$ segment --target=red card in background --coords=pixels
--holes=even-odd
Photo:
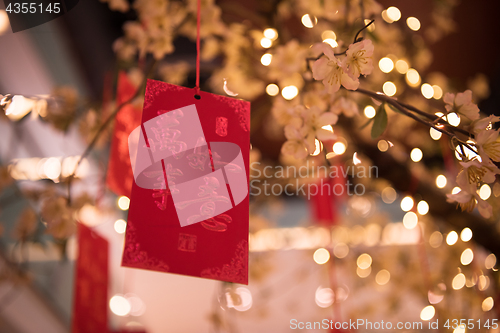
[[[310,208],[313,214],[314,219],[318,224],[326,226],[330,226],[336,223],[338,214],[337,209],[337,205],[335,196],[330,189],[336,184],[333,179],[325,178],[316,183],[316,184],[319,189],[317,194],[311,195],[310,204]],[[321,189],[323,186],[323,192]]]
[[[73,313],[72,318],[72,333],[85,333],[108,332],[108,293],[108,244],[107,240],[98,235],[83,224],[79,222],[78,227],[78,258],[76,264],[74,299]]]
[[[128,137],[134,128],[140,125],[141,119],[141,109],[131,104],[126,104],[119,112],[116,117],[110,151],[106,181],[107,186],[114,192],[119,195],[130,197],[133,180],[133,176],[130,161],[128,147]],[[132,97],[135,93],[137,88],[131,83],[125,72],[120,72],[118,78],[117,95],[116,102],[118,106]]]
[[[249,207],[248,196],[250,103],[200,91],[201,99],[196,99],[194,90],[148,79],[141,127],[133,131],[131,138],[135,135],[136,149],[130,148],[135,180],[132,190],[122,265],[126,266],[245,284],[248,284],[248,237]]]

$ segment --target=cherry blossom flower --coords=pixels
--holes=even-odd
[[[290,124],[286,126],[284,130],[287,141],[283,145],[281,151],[284,155],[291,155],[298,159],[302,159],[308,156],[308,151],[304,139],[304,135],[298,122],[295,121]]]
[[[481,162],[477,159],[473,159],[469,161],[460,162],[467,177],[469,183],[477,185],[479,182],[492,183],[495,181],[495,175],[500,174],[500,170],[492,163],[490,159],[486,159]]]
[[[279,124],[284,126],[290,123],[293,118],[300,116],[301,109],[297,109],[298,107],[297,102],[298,104],[298,98],[291,101],[288,101],[282,98],[276,98],[274,102],[271,111],[272,115],[273,113],[274,118]]]
[[[481,198],[477,193],[477,184],[469,181],[470,177],[468,174],[468,170],[464,169],[458,174],[457,179],[457,184],[461,189],[461,191],[455,194],[447,194],[448,202],[457,202],[460,207],[462,211],[472,212],[475,207],[477,201],[478,212],[485,218],[490,218],[492,215],[492,208],[490,204]]]
[[[361,74],[366,75],[370,74],[373,70],[373,55],[374,47],[372,41],[368,39],[366,39],[359,42],[351,44],[348,49],[346,53],[346,57],[343,62],[345,72],[353,79],[357,79]]]
[[[446,93],[443,98],[444,102],[446,103],[445,107],[448,112],[455,112],[458,114],[462,115],[471,120],[475,120],[479,118],[479,109],[476,104],[472,103],[472,90],[466,90],[465,92],[456,94]]]
[[[130,61],[133,59],[137,52],[137,48],[134,44],[129,42],[124,38],[119,38],[114,42],[112,47],[113,47],[114,52],[116,52],[119,59]]]
[[[500,147],[499,134],[499,130],[484,130],[477,133],[476,138],[476,142],[479,149],[480,156],[484,160],[488,158],[496,162],[500,162]]]
[[[284,75],[287,76],[301,72],[305,69],[306,59],[308,49],[303,46],[295,39],[293,39],[286,44],[277,47],[272,61],[270,65],[270,69],[269,76],[274,79],[282,79]]]
[[[338,115],[342,113],[347,117],[352,117],[358,114],[359,114],[358,104],[354,101],[351,99],[343,97],[340,97],[340,98],[336,100],[334,104],[331,106],[330,111]]]
[[[152,37],[147,49],[151,53],[152,53],[154,58],[158,60],[162,59],[165,55],[174,52],[174,47],[172,37],[171,35],[164,33],[159,33]]]
[[[492,124],[500,121],[500,117],[498,116],[491,115],[489,116],[484,118],[478,119],[473,122],[470,127],[473,133],[477,134],[484,130],[490,129],[489,128],[491,124]]]
[[[307,147],[310,151],[314,151],[316,138],[321,141],[333,140],[336,136],[330,131],[323,128],[322,127],[327,125],[331,125],[336,123],[338,119],[337,115],[331,112],[324,112],[316,106],[314,106],[308,109],[303,108],[301,115],[304,120],[301,130],[305,137]]]
[[[321,80],[330,94],[338,91],[341,85],[350,90],[356,90],[359,85],[359,80],[351,78],[344,70],[341,61],[335,57],[333,49],[329,44],[322,43],[321,46],[323,52],[326,56],[315,61],[312,67],[313,77],[316,80]]]
[[[167,11],[168,4],[168,0],[136,0],[133,5],[134,9],[138,12],[141,19],[146,20],[150,18],[159,14],[164,13]]]

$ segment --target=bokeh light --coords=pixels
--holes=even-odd
[[[397,71],[401,74],[407,74],[405,73],[409,70],[409,66],[408,63],[404,60],[401,59],[397,61],[396,62],[395,66]]]
[[[342,142],[337,142],[333,145],[332,149],[335,154],[340,155],[344,154],[346,150],[346,145]]]
[[[314,156],[316,156],[320,154],[323,149],[323,145],[322,142],[317,139],[315,139],[315,151],[309,155]]]
[[[357,259],[357,266],[362,269],[366,269],[371,266],[372,262],[372,258],[369,254],[365,253],[362,253]]]
[[[463,273],[459,273],[453,278],[452,283],[452,287],[454,290],[458,290],[464,287],[466,282],[466,278],[464,274]]]
[[[0,10],[0,35],[8,30],[10,23],[7,13],[5,10]]]
[[[490,186],[487,184],[483,184],[480,189],[479,191],[479,195],[481,199],[486,200],[490,197],[492,192]]]
[[[410,29],[414,31],[418,31],[419,30],[421,26],[420,22],[417,18],[413,17],[408,17],[406,21],[407,24]]]
[[[271,64],[272,60],[272,54],[268,53],[265,53],[261,58],[261,64],[265,66],[269,66]]]
[[[376,115],[376,111],[374,107],[370,105],[369,105],[364,108],[364,114],[367,118],[371,119],[372,118]]]
[[[275,84],[268,84],[266,88],[266,93],[271,96],[277,96],[279,93],[279,87]]]
[[[405,196],[402,200],[400,206],[402,210],[406,212],[410,211],[413,207],[414,206],[414,202],[413,198],[409,196]]]
[[[117,233],[121,234],[125,233],[126,229],[126,225],[127,225],[126,221],[122,219],[119,219],[115,221],[114,225],[114,229]]]
[[[380,270],[376,275],[375,279],[376,283],[380,285],[384,285],[388,283],[390,281],[390,277],[391,277],[390,273],[388,270],[382,269],[384,270]]]
[[[377,144],[378,149],[382,152],[386,152],[389,148],[389,145],[387,141],[385,140],[379,140]]]
[[[268,38],[264,37],[260,40],[260,45],[264,48],[270,48],[272,45],[272,40]]]
[[[441,87],[437,85],[432,85],[432,87],[434,91],[433,98],[436,99],[441,99],[443,95],[443,91]]]
[[[277,39],[278,35],[276,29],[270,28],[266,28],[263,33],[266,38],[273,40]]]
[[[470,241],[473,235],[472,230],[470,228],[466,227],[461,232],[460,237],[463,242],[466,242]]]
[[[421,87],[421,92],[423,96],[427,99],[431,99],[432,98],[434,94],[434,90],[430,84],[426,83],[423,83]]]
[[[340,259],[344,258],[348,255],[349,251],[349,246],[344,243],[338,243],[334,246],[333,253],[336,257]]]
[[[420,76],[418,72],[415,69],[411,68],[407,70],[406,75],[406,80],[409,85],[413,87],[415,87],[419,85],[420,81]]]
[[[413,212],[408,212],[404,215],[403,219],[403,223],[404,227],[408,229],[412,229],[416,227],[418,223],[418,216]]]
[[[432,139],[437,141],[438,140],[442,137],[442,133],[439,131],[433,128],[430,128],[430,135]]]
[[[298,94],[298,89],[296,86],[292,85],[291,85],[283,88],[281,93],[284,99],[285,98],[287,100],[291,100],[297,96]]]
[[[470,264],[473,260],[474,256],[473,252],[469,247],[462,252],[460,262],[461,260],[461,264],[465,266]]]
[[[317,21],[317,18],[313,15],[306,14],[302,16],[301,21],[304,26],[308,28],[312,28],[316,25]]]
[[[397,197],[397,193],[394,188],[390,187],[385,187],[381,194],[381,195],[383,202],[389,204],[393,203],[396,199]]]
[[[61,163],[60,159],[53,157],[51,157],[47,159],[43,165],[43,171],[47,178],[52,179],[57,179],[61,174]]]
[[[128,197],[124,196],[120,196],[118,199],[117,203],[119,208],[124,211],[129,209],[130,201],[130,199]]]
[[[131,310],[131,305],[130,303],[123,295],[117,294],[110,299],[109,304],[110,310],[116,315],[121,316],[125,316],[129,314]]]
[[[324,248],[318,248],[314,253],[313,258],[316,263],[321,265],[327,263],[330,258],[330,254],[328,250]]]
[[[440,188],[444,188],[446,186],[447,182],[447,178],[443,175],[438,175],[435,182],[437,187]]]
[[[431,305],[427,305],[429,306],[424,307],[421,312],[420,314],[420,318],[425,321],[427,321],[433,318],[435,314],[435,308]]]
[[[429,239],[429,242],[430,246],[434,248],[439,248],[437,247],[441,246],[443,240],[443,236],[441,232],[437,231],[436,231],[432,233]]]
[[[446,117],[447,122],[451,125],[455,127],[457,127],[460,123],[461,120],[458,114],[456,113],[449,113]]]
[[[365,269],[358,267],[357,266],[356,272],[359,277],[364,278],[368,277],[371,273],[372,269],[370,265],[369,267]]]
[[[399,9],[396,7],[392,6],[388,8],[387,9],[387,16],[393,21],[398,21],[401,17],[401,13]]]
[[[429,210],[429,206],[427,202],[423,200],[421,200],[417,205],[417,210],[420,215],[425,215],[427,214]]]
[[[458,240],[458,235],[456,231],[452,231],[447,235],[446,239],[446,243],[451,246],[452,245],[454,245]]]
[[[413,162],[418,162],[423,158],[423,154],[421,150],[419,148],[415,148],[411,150],[410,157]]]
[[[379,67],[382,72],[387,73],[391,72],[394,68],[394,64],[392,60],[386,56],[379,61]]]
[[[389,81],[388,81],[383,84],[383,92],[388,96],[393,96],[396,94],[397,90],[396,86],[393,82]]]
[[[489,298],[484,299],[482,303],[482,310],[485,312],[489,311],[493,308],[494,304],[494,299],[491,297],[487,297]]]
[[[335,32],[331,30],[324,30],[321,36],[322,40],[329,39],[337,40],[335,39],[337,38]]]
[[[394,21],[388,16],[387,11],[388,10],[383,10],[381,13],[382,18],[388,23],[393,23]]]
[[[330,288],[322,288],[321,286],[317,288],[315,295],[315,301],[318,306],[322,308],[326,308],[332,305],[334,301],[335,297],[333,290]]]
[[[338,46],[338,42],[337,44],[336,40],[329,38],[323,40],[323,43],[325,43],[329,44],[332,48],[336,48]]]
[[[485,268],[488,269],[492,269],[496,264],[496,258],[495,254],[492,253],[488,255],[485,260]]]

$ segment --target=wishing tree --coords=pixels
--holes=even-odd
[[[201,90],[251,101],[250,281],[264,281],[273,262],[266,257],[273,250],[293,248],[311,252],[319,265],[329,261],[328,270],[340,280],[330,277],[330,287],[317,290],[317,307],[338,309],[329,316],[336,320],[362,317],[367,314],[383,319],[398,315],[405,294],[422,306],[411,316],[420,320],[468,318],[485,321],[497,318],[498,272],[495,258],[500,255],[499,205],[500,185],[498,180],[500,156],[499,117],[482,113],[476,103],[489,94],[484,76],[478,75],[467,88],[438,72],[428,71],[433,57],[429,47],[457,29],[452,18],[455,0],[433,1],[426,27],[415,17],[404,17],[394,5],[386,8],[374,0],[304,0],[243,2],[205,0],[201,2]],[[197,0],[106,0],[110,10],[135,14],[136,19],[123,24],[123,35],[112,44],[119,68],[133,87],[127,97],[117,97],[91,104],[72,87],[59,87],[49,96],[22,96],[3,93],[1,104],[8,122],[16,122],[21,97],[32,106],[28,110],[63,133],[77,127],[88,148],[54,175],[47,171],[39,186],[27,189],[19,184],[27,181],[15,161],[2,161],[0,187],[4,196],[22,196],[31,203],[18,218],[13,236],[19,245],[43,240],[56,243],[64,254],[67,241],[74,233],[84,210],[112,210],[117,208],[82,189],[85,165],[97,159],[108,158],[115,118],[128,107],[141,111],[147,77],[179,85],[191,85],[196,68],[193,61],[170,61],[176,39],[196,40]],[[286,205],[290,200],[309,201],[315,216],[299,227],[275,228],[276,223],[262,211]],[[356,305],[349,305],[350,297],[367,285],[369,289],[385,288],[384,307],[379,307],[379,299],[357,297]],[[229,311],[227,301],[210,318],[215,328],[231,330],[220,311]],[[300,246],[300,238],[317,231],[326,241]],[[1,277],[11,279],[24,275],[22,268],[3,254],[13,268]],[[224,285],[234,304],[242,301],[234,285]],[[322,188],[342,189],[332,195],[324,195]],[[305,177],[289,170],[307,170]],[[114,197],[110,190],[102,196]]]

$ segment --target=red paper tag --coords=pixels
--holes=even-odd
[[[249,129],[250,103],[200,91],[201,99],[196,99],[194,90],[156,81],[148,80],[141,126],[135,129],[128,140],[135,180],[133,185],[122,266],[133,267],[246,284],[248,280],[248,251],[249,193],[248,189],[249,159]]]
[[[78,227],[78,256],[76,267],[74,302],[72,321],[72,333],[85,333],[108,332],[107,322],[108,288],[108,244],[107,240],[98,235],[89,228],[79,222]]]
[[[326,226],[330,226],[335,224],[337,220],[337,206],[336,199],[334,195],[331,190],[336,183],[335,183],[334,179],[327,178],[323,178],[315,184],[319,190],[318,190],[316,194],[311,194],[310,205],[311,210],[313,214],[314,219],[318,224]]]
[[[114,192],[119,195],[130,197],[133,180],[133,176],[130,161],[128,147],[128,138],[133,129],[140,125],[141,119],[141,110],[130,104],[126,104],[119,112],[116,117],[111,147],[106,180],[106,185]],[[131,98],[135,93],[137,88],[130,82],[125,72],[120,72],[118,77],[117,96],[116,101],[118,105]]]

